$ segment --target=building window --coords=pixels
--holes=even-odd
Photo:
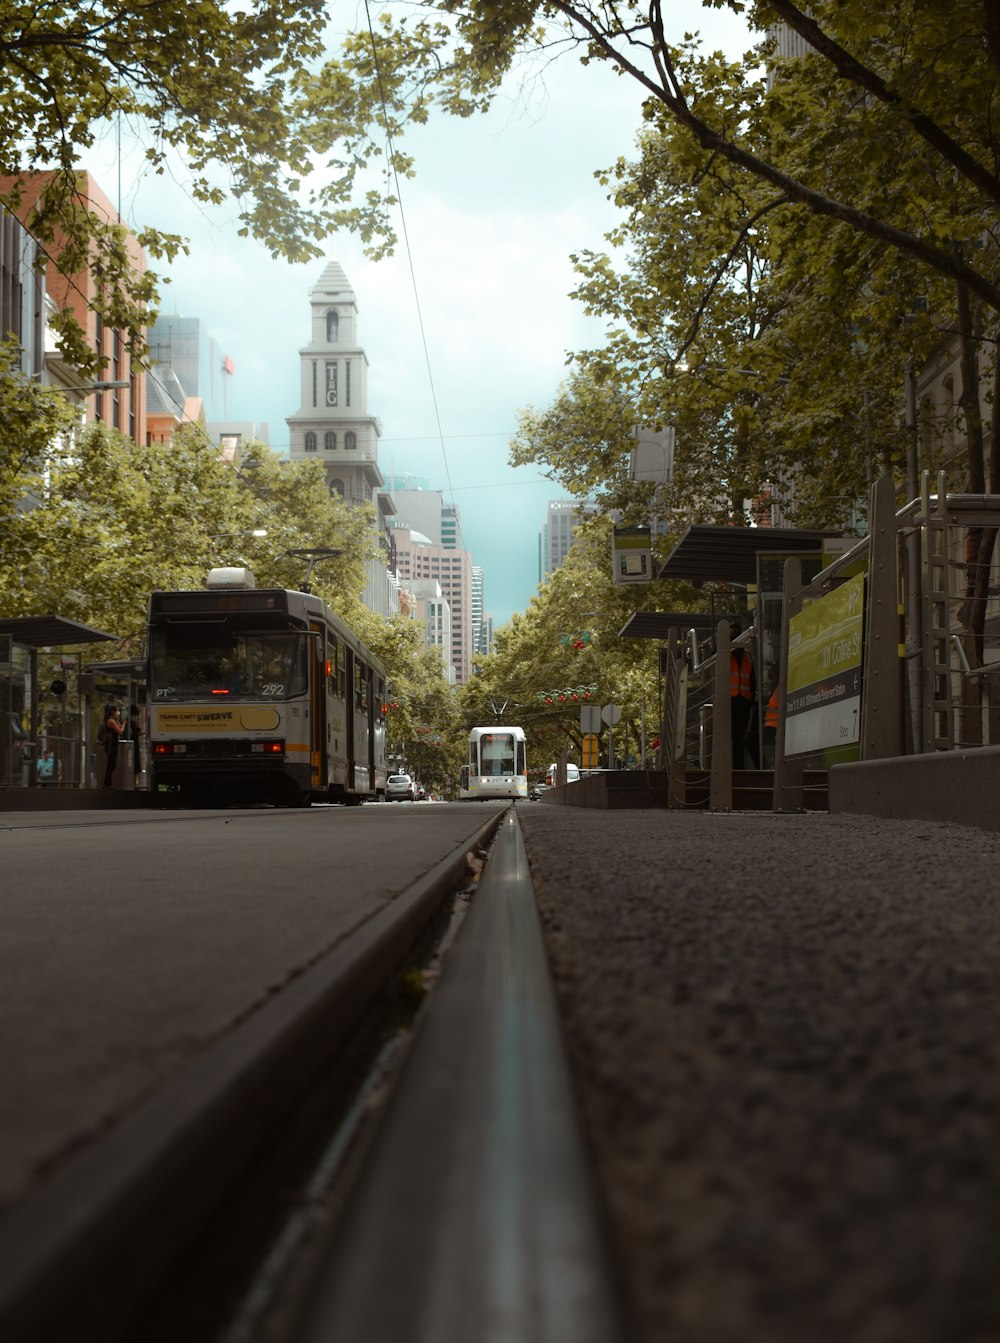
[[[330,490],[331,496],[336,494],[343,498],[345,495],[345,490],[344,481],[338,478],[335,478],[330,481]]]
[[[314,407],[317,406],[317,384],[318,377],[317,368],[318,370],[317,360],[312,361],[312,403]]]
[[[98,357],[98,377],[102,379],[106,377],[100,359],[103,354],[104,338],[104,324],[101,315],[97,313],[95,327],[95,350]],[[101,423],[104,419],[104,392],[97,392],[94,401],[94,420]]]
[[[332,309],[327,311],[326,316],[326,337],[328,343],[333,343],[338,340],[339,332],[339,314],[337,310]]]
[[[327,362],[325,367],[326,371],[325,377],[326,381],[326,399],[325,404],[329,407],[335,407],[338,403],[337,362]]]
[[[335,431],[326,431],[324,438],[324,450],[328,452],[336,451],[337,445],[337,436]]]
[[[351,365],[348,360],[345,364],[345,404],[350,407],[351,401]]]
[[[317,449],[317,437],[314,432],[310,431],[305,434],[305,451],[308,453],[315,453]]]
[[[121,381],[121,365],[122,345],[120,333],[117,329],[113,331],[112,342],[113,359],[112,364],[112,377],[114,381]],[[112,426],[118,430],[121,426],[121,406],[120,389],[114,388],[111,393],[112,415]]]
[[[344,445],[346,450],[355,450],[357,447],[357,437],[354,431],[346,431],[344,438]]]

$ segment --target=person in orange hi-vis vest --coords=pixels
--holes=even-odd
[[[775,671],[773,687],[766,705],[763,728],[764,767],[770,769],[774,767],[777,730],[778,722],[778,675]]]
[[[752,764],[756,766],[756,751],[748,738],[756,696],[756,680],[752,659],[748,649],[734,648],[730,654],[730,686],[732,769],[743,769],[747,767],[747,754],[749,749]],[[733,625],[733,637],[740,632],[738,624]]]

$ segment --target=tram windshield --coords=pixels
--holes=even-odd
[[[152,631],[150,651],[151,697],[158,703],[195,699],[285,700],[305,693],[307,686],[307,635],[282,631],[246,631],[226,624],[206,626],[186,625]]]
[[[480,756],[480,773],[484,776],[508,776],[517,773],[515,757],[515,739],[511,733],[491,733],[482,735],[479,741]]]

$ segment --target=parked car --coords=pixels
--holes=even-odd
[[[546,786],[545,782],[538,782],[533,785],[529,793],[530,800],[538,800],[544,791],[546,791]]]
[[[412,777],[406,773],[399,773],[388,776],[386,784],[386,801],[415,800],[415,787]]]
[[[579,766],[569,761],[566,766],[566,781],[567,783],[579,780],[580,776]],[[546,786],[551,787],[555,785],[557,776],[557,763],[552,763],[548,768],[546,775]]]

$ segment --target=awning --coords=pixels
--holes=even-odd
[[[63,617],[50,615],[13,618],[0,618],[0,635],[10,635],[16,643],[35,648],[40,648],[105,641],[117,641],[120,636],[107,633]]]
[[[682,536],[658,572],[657,578],[683,580],[698,584],[715,581],[747,585],[757,582],[756,557],[760,552],[796,553],[821,550],[823,540],[841,536],[841,532],[787,528],[742,527],[715,525],[692,525]]]
[[[668,632],[672,627],[684,634],[693,627],[699,634],[706,635],[713,631],[713,617],[707,612],[673,611],[646,611],[633,614],[618,633],[619,637],[666,640]]]

